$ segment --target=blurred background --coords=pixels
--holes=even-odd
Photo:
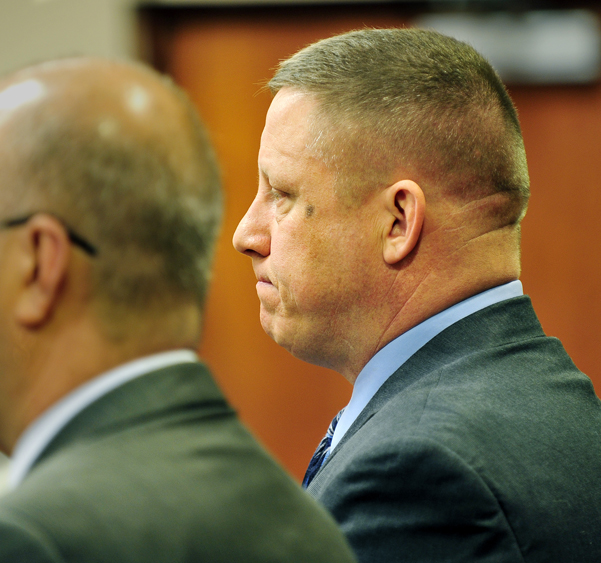
[[[226,210],[200,352],[245,423],[298,480],[332,417],[350,398],[351,386],[339,375],[294,359],[265,336],[258,322],[258,303],[250,260],[236,253],[231,246],[232,233],[255,195],[257,180],[256,159],[264,117],[271,98],[262,88],[279,61],[307,44],[333,34],[364,27],[429,26],[470,42],[487,56],[503,76],[520,113],[532,181],[532,199],[523,227],[523,282],[547,334],[559,337],[579,368],[591,377],[599,394],[601,390],[600,336],[597,326],[601,320],[601,90],[599,79],[601,2],[555,1],[454,1],[329,2],[294,0],[159,1],[113,0],[0,0],[0,73],[6,73],[21,66],[54,57],[87,54],[142,60],[173,77],[189,94],[207,123],[221,163],[226,197]]]

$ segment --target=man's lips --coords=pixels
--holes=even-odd
[[[274,295],[274,286],[267,277],[263,276],[257,276],[256,290],[257,294],[262,304],[265,304],[265,300],[269,301],[273,299]]]
[[[257,284],[259,284],[263,283],[272,285],[270,280],[267,277],[260,275],[258,276],[257,277]]]

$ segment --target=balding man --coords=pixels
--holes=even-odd
[[[0,502],[0,560],[4,563],[115,562],[142,563],[240,562],[351,563],[354,558],[332,519],[266,455],[241,425],[196,354],[211,254],[221,208],[217,168],[203,128],[186,96],[166,80],[144,67],[98,60],[78,59],[45,64],[13,74],[0,83],[0,211],[0,446],[12,456],[11,490]]]
[[[362,30],[320,41],[284,61],[269,84],[275,94],[261,139],[258,194],[234,235],[235,248],[251,257],[256,275],[262,326],[273,339],[301,359],[336,370],[355,385],[350,403],[334,421],[311,461],[304,484],[336,517],[363,563],[402,562],[439,563],[592,563],[601,561],[601,407],[589,379],[577,370],[558,341],[545,336],[520,283],[520,225],[530,195],[525,153],[515,108],[493,68],[470,46],[428,30]]]

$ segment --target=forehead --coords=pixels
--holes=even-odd
[[[290,163],[309,159],[314,160],[308,147],[312,144],[311,124],[317,103],[311,96],[285,87],[277,93],[267,113],[266,122],[261,139],[261,145],[259,155],[259,166],[262,172],[268,173],[285,162]]]

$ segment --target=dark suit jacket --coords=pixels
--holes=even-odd
[[[203,365],[183,364],[139,377],[106,395],[80,413],[55,438],[19,487],[0,500],[0,562],[5,563],[71,562],[84,563],[218,563],[293,562],[350,563],[355,560],[332,519],[282,471],[243,428]]]
[[[588,378],[577,370],[558,340],[545,337],[527,297],[519,297],[488,307],[447,328],[409,359],[380,389],[342,439],[311,484],[308,491],[333,513],[363,563],[405,562],[436,563],[601,563],[601,405]]]

